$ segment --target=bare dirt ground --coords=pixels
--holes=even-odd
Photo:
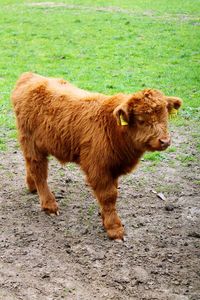
[[[126,242],[119,243],[109,240],[102,227],[97,204],[84,180],[84,176],[77,167],[71,164],[63,168],[54,160],[50,158],[50,166],[49,183],[58,200],[61,214],[57,217],[49,216],[40,211],[38,196],[27,192],[24,182],[24,165],[22,156],[15,143],[10,142],[9,151],[1,154],[0,167],[0,224],[1,228],[0,245],[0,300],[19,300],[96,299],[124,299],[195,300],[200,299],[200,262],[200,238],[199,223],[200,209],[199,205],[200,193],[200,185],[199,158],[194,146],[190,133],[190,129],[179,128],[174,134],[174,144],[177,148],[176,152],[167,153],[164,159],[156,164],[148,161],[142,161],[138,170],[134,173],[122,178],[120,182],[118,205],[118,209],[126,229]]]

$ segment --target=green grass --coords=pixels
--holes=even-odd
[[[164,152],[165,153],[156,151],[154,152],[149,152],[145,153],[144,158],[144,160],[152,162],[151,166],[154,166],[161,161],[169,159],[168,158],[167,153],[176,153],[177,149],[176,147],[172,146],[171,146]]]
[[[197,180],[193,182],[197,185],[200,185],[200,180]]]
[[[176,160],[177,159],[183,164],[181,165],[188,166],[193,162],[197,160],[197,158],[198,157],[187,154],[179,154],[176,156]]]
[[[169,95],[176,95],[184,99],[184,105],[179,117],[174,122],[175,126],[187,126],[193,119],[195,126],[199,126],[200,122],[199,78],[200,80],[199,63],[200,59],[199,12],[200,1],[183,0],[170,0],[166,1],[154,0],[113,0],[109,1],[101,0],[60,1],[56,0],[54,3],[67,3],[67,7],[58,6],[53,7],[45,5],[41,6],[31,5],[32,2],[36,3],[41,1],[1,0],[0,19],[0,36],[1,40],[0,51],[0,132],[1,144],[0,149],[5,150],[7,140],[15,137],[15,124],[10,102],[10,93],[18,77],[22,72],[29,71],[37,72],[47,76],[63,77],[83,88],[111,94],[119,92],[131,92],[148,87],[160,89]]]
[[[96,204],[92,203],[92,205],[91,203],[88,209],[88,214],[91,218],[94,214],[96,209]]]
[[[5,151],[7,149],[6,146],[5,142],[1,137],[0,140],[0,151]]]
[[[156,162],[163,161],[161,160],[165,159],[166,155],[160,152],[154,151],[156,152],[149,152],[144,155],[144,159],[149,161]]]

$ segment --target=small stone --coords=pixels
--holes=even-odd
[[[121,276],[117,277],[113,280],[116,280],[114,281],[120,284],[129,283],[130,282],[130,278],[126,276]]]
[[[103,252],[96,252],[95,256],[94,254],[94,259],[97,260],[103,260],[105,256],[105,253]]]
[[[65,181],[65,183],[71,183],[72,181],[72,179],[70,178],[66,178]]]
[[[42,279],[50,278],[50,274],[46,273],[45,272],[42,276],[41,275]]]
[[[200,238],[200,233],[196,232],[190,232],[188,235],[189,237]]]
[[[158,193],[154,190],[152,190],[152,193],[156,194]]]
[[[145,283],[147,281],[149,276],[148,275],[147,271],[143,268],[139,266],[138,266],[134,268],[133,269],[132,273],[134,274],[134,278],[136,279],[137,283]]]
[[[57,199],[63,199],[65,196],[60,192],[61,193],[57,193],[56,196]]]
[[[83,230],[82,234],[85,235],[89,233],[89,232],[88,228],[87,228]]]
[[[159,198],[164,201],[166,200],[166,198],[163,193],[159,193],[157,194],[158,198]]]
[[[70,249],[66,249],[66,253],[71,254],[72,252],[72,250]]]
[[[166,204],[168,205],[165,205],[165,210],[168,211],[173,211],[174,209],[174,205],[170,204]]]

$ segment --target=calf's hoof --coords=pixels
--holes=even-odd
[[[28,189],[30,193],[36,193],[37,191],[37,189],[35,183],[31,178],[27,178],[26,181]]]
[[[124,240],[124,228],[121,226],[113,229],[109,229],[108,228],[107,233],[110,239],[115,240]]]
[[[36,188],[32,188],[28,187],[29,192],[33,194],[37,193],[37,189]]]
[[[45,213],[49,215],[53,214],[55,215],[59,215],[58,205],[56,201],[55,202],[46,204],[42,204],[42,209]]]

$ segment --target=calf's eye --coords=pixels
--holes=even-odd
[[[144,125],[145,123],[145,121],[143,120],[138,120],[138,122],[140,125]]]

